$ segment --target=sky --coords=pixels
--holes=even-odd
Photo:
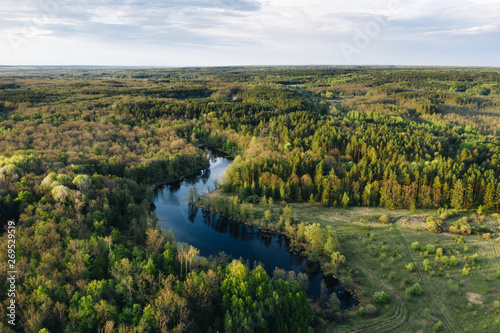
[[[428,65],[451,66],[500,66],[500,1],[496,0],[341,0],[135,0],[0,0],[0,65],[79,65],[180,67],[189,66],[287,65]]]

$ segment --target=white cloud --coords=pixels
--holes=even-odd
[[[344,61],[339,54],[338,45],[343,42],[352,43],[356,31],[363,30],[369,22],[386,22],[380,33],[371,40],[371,45],[389,43],[394,48],[400,41],[411,40],[420,43],[433,43],[436,38],[457,39],[457,43],[463,43],[462,38],[474,36],[476,43],[484,43],[485,47],[491,47],[491,40],[499,30],[500,4],[497,0],[457,0],[453,2],[441,0],[391,0],[383,1],[361,0],[342,1],[338,0],[313,0],[306,2],[302,0],[149,0],[90,0],[84,1],[52,0],[30,1],[19,4],[17,0],[2,0],[3,19],[0,23],[0,35],[21,37],[25,42],[19,52],[32,53],[31,63],[36,63],[38,55],[51,53],[43,49],[44,42],[56,46],[61,53],[60,59],[71,52],[64,49],[63,45],[82,45],[95,50],[104,45],[122,50],[143,47],[132,51],[151,50],[159,60],[163,54],[179,54],[183,62],[182,52],[191,52],[201,57],[212,53],[214,59],[219,58],[222,64],[231,56],[273,62],[280,58],[308,63],[320,60],[332,63]],[[0,63],[20,59],[5,37],[0,43]],[[392,51],[373,47],[380,54],[372,59],[381,58]],[[76,56],[75,61],[82,63],[87,59]],[[178,51],[168,53],[165,49]],[[110,55],[115,53],[107,49]]]

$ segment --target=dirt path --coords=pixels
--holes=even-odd
[[[450,332],[460,332],[453,323],[454,321],[448,309],[442,300],[438,295],[431,283],[426,283],[428,277],[423,277],[423,273],[422,275],[421,272],[420,266],[418,262],[414,261],[407,240],[397,225],[397,221],[402,218],[400,217],[393,222],[394,229],[398,232],[401,237],[405,251],[409,259],[413,264],[415,268],[415,271],[417,274],[421,283],[422,288],[430,302],[440,316],[443,324],[447,327]]]
[[[378,282],[382,288],[390,295],[391,300],[395,305],[395,311],[391,316],[382,321],[367,325],[350,331],[356,333],[373,332],[373,333],[396,332],[408,322],[409,316],[409,311],[405,304],[405,302],[400,296],[398,292],[390,285],[383,280],[381,278]],[[377,276],[376,272],[368,268],[364,259],[359,256],[356,256],[356,267],[366,275],[371,276]]]

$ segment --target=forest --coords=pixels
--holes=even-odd
[[[159,227],[151,205],[155,187],[199,173],[209,165],[204,149],[214,149],[235,160],[220,183],[219,198],[204,197],[203,204],[212,210],[251,223],[258,215],[262,228],[272,228],[289,236],[307,255],[321,261],[324,273],[349,276],[349,248],[343,248],[341,230],[313,222],[313,216],[304,216],[295,208],[307,205],[328,214],[351,209],[381,209],[385,213],[373,222],[394,223],[392,212],[440,211],[425,221],[426,233],[482,236],[493,244],[500,239],[498,224],[493,227],[463,219],[448,227],[446,220],[472,211],[493,216],[500,208],[500,70],[492,68],[308,67],[241,67],[168,69],[16,68],[0,67],[0,222],[1,332],[306,332],[335,330],[338,323],[356,321],[341,313],[334,301],[310,301],[298,282],[268,275],[261,266],[250,267],[239,261],[220,257],[200,258],[195,247],[179,248],[173,233]],[[9,237],[9,221],[15,222],[16,308],[17,326],[7,325]],[[360,294],[364,317],[371,318],[365,296]],[[418,287],[411,285],[407,294],[418,293]]]

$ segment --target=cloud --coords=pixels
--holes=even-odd
[[[497,0],[457,0],[453,2],[442,0],[389,0],[385,1],[357,0],[346,1],[336,0],[236,0],[84,0],[79,1],[61,0],[28,0],[20,3],[16,0],[2,0],[3,17],[0,23],[0,35],[6,37],[0,43],[1,48],[9,50],[0,55],[0,59],[16,59],[14,48],[9,47],[8,39],[13,36],[21,38],[26,46],[21,52],[32,52],[34,61],[37,54],[48,53],[48,50],[35,50],[34,46],[43,48],[44,43],[58,46],[64,57],[64,45],[77,45],[97,48],[106,45],[122,50],[137,48],[139,44],[143,50],[153,50],[159,59],[166,48],[196,53],[201,57],[205,54],[213,54],[214,59],[219,58],[222,64],[231,56],[273,62],[283,59],[302,59],[306,63],[312,63],[307,59],[323,59],[332,63],[343,61],[339,49],[340,43],[352,43],[355,34],[373,22],[381,24],[381,31],[370,41],[372,46],[390,42],[391,47],[396,47],[398,42],[410,40],[424,44],[432,43],[438,39],[460,40],[464,37],[474,36],[477,43],[490,43],[499,30],[500,4]],[[391,53],[380,48],[372,48],[382,55]]]
[[[423,35],[447,35],[451,36],[458,35],[479,35],[495,33],[499,32],[499,24],[486,24],[484,25],[458,29],[447,30],[443,30],[424,32]]]

